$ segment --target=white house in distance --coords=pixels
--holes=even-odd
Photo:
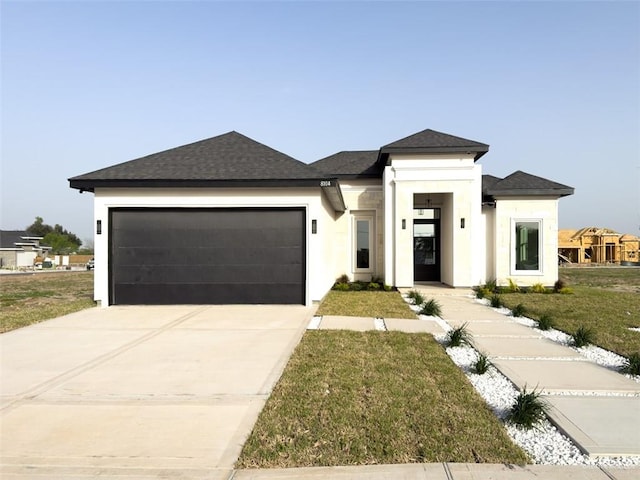
[[[426,129],[373,151],[343,151],[308,165],[238,133],[232,132],[68,179],[72,188],[94,193],[95,237],[95,300],[101,304],[200,304],[251,303],[308,304],[323,298],[338,276],[345,274],[356,281],[382,277],[387,285],[410,287],[419,282],[439,282],[452,287],[469,287],[493,279],[504,285],[510,278],[520,285],[553,284],[557,279],[558,199],[573,194],[573,188],[519,171],[503,178],[483,174],[477,160],[489,151],[489,145]]]

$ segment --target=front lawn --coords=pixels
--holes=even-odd
[[[29,275],[5,274],[0,276],[0,334],[5,332],[94,306],[93,295],[93,272],[66,272],[58,272],[36,273]]]
[[[410,334],[398,332],[308,331],[297,348],[261,414],[237,462],[238,468],[262,468],[424,462],[477,462],[522,464],[528,462],[525,453],[512,443],[502,425],[437,342],[428,334]]]
[[[553,318],[555,328],[572,335],[581,325],[590,329],[595,333],[595,344],[601,347],[627,357],[631,354],[640,352],[640,332],[629,330],[630,327],[640,328],[640,269],[631,267],[615,268],[591,267],[593,268],[560,268],[560,276],[573,293],[565,294],[503,293],[501,295],[506,307],[512,309],[520,303],[526,307],[526,316],[537,319],[545,313]]]
[[[317,315],[332,315],[366,317],[393,318],[416,319],[416,315],[402,298],[399,292],[367,291],[338,291],[332,290],[327,295],[318,309]]]

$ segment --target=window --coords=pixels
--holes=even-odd
[[[537,272],[541,271],[540,259],[541,257],[541,220],[531,220],[529,221],[515,221],[515,271],[521,272],[524,271],[533,271]]]
[[[373,271],[373,217],[355,216],[354,221],[354,271]]]

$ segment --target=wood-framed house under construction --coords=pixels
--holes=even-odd
[[[595,227],[587,227],[577,230],[558,230],[558,248],[560,259],[571,263],[588,264],[615,264],[627,262],[640,262],[640,238],[629,234],[621,234],[610,229]]]

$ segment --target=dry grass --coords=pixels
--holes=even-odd
[[[93,272],[63,272],[39,273],[28,275],[0,275],[0,333],[2,333],[87,308],[94,306],[93,295]]]
[[[368,291],[349,291],[345,292],[332,290],[327,295],[317,311],[317,315],[333,315],[367,317],[394,318],[415,319],[418,318],[398,292]]]
[[[527,463],[527,457],[509,438],[500,422],[431,335],[394,332],[308,331],[301,341],[261,414],[253,431],[246,443],[237,464],[241,468],[263,468],[420,462],[452,462]]]
[[[631,267],[623,268],[564,268],[560,269],[561,277],[572,290],[572,294],[505,293],[500,296],[507,308],[514,308],[519,302],[523,304],[529,317],[537,319],[546,314],[553,318],[554,327],[571,335],[581,326],[592,330],[595,336],[595,344],[601,347],[627,357],[634,353],[640,352],[640,333],[628,329],[632,327],[640,327],[640,294],[633,290],[640,287],[640,269]]]
[[[640,268],[634,267],[564,267],[559,269],[560,278],[570,285],[577,285],[602,288],[610,290],[622,291],[640,293]]]

